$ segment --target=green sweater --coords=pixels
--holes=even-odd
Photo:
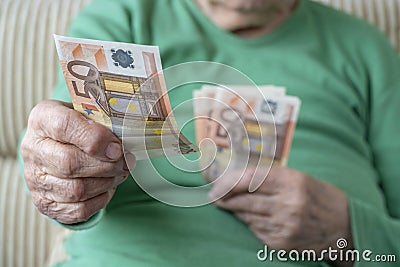
[[[77,17],[70,29],[70,36],[160,46],[164,68],[180,63],[199,60],[224,63],[240,70],[260,85],[272,84],[286,87],[290,95],[298,96],[303,102],[288,166],[335,185],[348,195],[353,238],[357,250],[370,249],[374,254],[395,254],[400,261],[400,142],[397,136],[400,131],[400,61],[396,52],[388,43],[385,37],[373,27],[352,17],[308,0],[302,0],[293,15],[281,26],[268,35],[253,39],[242,39],[213,25],[191,0],[96,0]],[[152,199],[139,188],[133,179],[128,179],[118,190],[106,210],[99,213],[86,223],[68,227],[87,230],[74,233],[66,242],[66,251],[71,258],[59,266],[318,266],[326,266],[326,263],[301,263],[259,262],[255,254],[264,246],[246,226],[231,214],[212,205],[193,208],[181,208],[169,206]],[[174,169],[164,158],[151,161],[159,172],[169,180],[180,185],[193,186],[205,184],[200,174],[190,174]],[[183,87],[171,92],[170,96],[173,107],[190,98],[194,87]],[[156,175],[149,161],[140,161],[133,175],[140,178]],[[66,102],[70,99],[62,76],[53,97]],[[185,121],[194,115],[192,110],[175,114],[179,120]],[[193,125],[184,129],[184,134],[194,141]],[[380,266],[363,262],[355,266]],[[393,262],[383,266],[394,266]]]

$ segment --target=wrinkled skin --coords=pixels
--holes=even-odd
[[[297,0],[195,0],[198,5],[206,16],[217,26],[222,29],[226,30],[245,38],[257,37],[266,34],[276,28],[288,18],[296,6]]]
[[[62,223],[71,224],[86,221],[93,215],[108,204],[114,194],[116,187],[126,179],[129,173],[123,154],[121,142],[110,130],[103,126],[85,118],[84,116],[72,109],[71,104],[55,101],[45,101],[35,106],[30,115],[26,134],[21,144],[21,152],[24,163],[24,176],[33,201],[39,211],[45,215]],[[129,153],[126,157],[130,167],[135,165],[135,157]]]
[[[233,177],[240,177],[239,173],[231,173],[217,180],[210,194],[212,200],[218,199],[215,203],[218,207],[230,211],[240,220],[247,224],[251,230],[261,241],[272,249],[289,251],[294,249],[300,251],[312,249],[319,253],[323,250],[331,247],[335,250],[337,239],[346,238],[350,244],[348,248],[352,247],[352,242],[347,197],[341,190],[330,184],[320,181],[300,172],[287,168],[273,167],[260,187],[253,193],[249,193],[249,186],[254,174],[254,169],[248,169],[236,185]],[[352,266],[352,263],[336,262],[336,266]],[[263,175],[259,170],[255,175]],[[264,177],[255,178],[259,180]],[[225,192],[229,193],[224,196]]]

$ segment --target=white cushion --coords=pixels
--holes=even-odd
[[[1,61],[0,78],[0,155],[15,155],[19,135],[26,124],[28,115],[33,106],[43,99],[48,98],[55,83],[58,63],[56,59],[56,53],[52,33],[65,34],[69,23],[82,6],[91,0],[0,0],[0,57]]]

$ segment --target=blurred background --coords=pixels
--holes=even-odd
[[[29,113],[33,106],[42,100],[50,98],[52,89],[55,83],[58,63],[52,33],[65,34],[70,22],[79,10],[93,0],[0,0],[0,68],[0,267],[45,267],[52,254],[63,253],[57,249],[57,244],[66,235],[66,231],[39,214],[31,202],[29,196],[25,190],[16,157],[18,140],[21,132],[25,127]],[[400,0],[319,0],[319,1],[360,17],[376,25],[386,34],[396,48],[400,53]]]

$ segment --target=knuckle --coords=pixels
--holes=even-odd
[[[32,179],[34,184],[34,187],[39,190],[46,191],[51,191],[53,186],[53,184],[49,182],[49,178],[48,174],[47,174],[38,168],[35,171],[34,178]]]
[[[58,116],[57,116],[54,122],[55,126],[54,129],[55,129],[57,134],[62,135],[66,133],[72,132],[75,129],[70,129],[73,128],[73,122],[75,115],[75,111],[73,110],[67,110]]]
[[[43,101],[37,104],[37,105],[33,107],[29,115],[28,120],[28,128],[34,126],[39,118],[41,118],[42,111],[47,102],[45,101]]]
[[[81,140],[85,140],[85,147],[84,149],[87,154],[91,155],[95,155],[98,153],[101,146],[98,144],[103,144],[106,142],[108,135],[108,130],[104,127],[100,125],[94,124],[86,124],[82,129],[82,131],[80,136]]]
[[[41,213],[53,219],[55,219],[57,217],[58,213],[57,205],[59,205],[54,201],[50,200],[46,198],[45,198],[44,194],[40,193],[39,194],[35,194],[32,198],[34,205],[36,206],[40,213]]]
[[[252,225],[256,228],[263,229],[265,226],[266,222],[262,219],[258,217],[254,217],[250,220],[249,218],[249,220],[251,224]]]
[[[305,202],[304,202],[300,200],[295,204],[290,207],[290,211],[291,210],[289,214],[290,218],[286,223],[287,228],[292,236],[297,234],[297,233],[301,232],[302,226],[304,225],[304,221],[307,217],[306,206]]]
[[[28,120],[28,130],[33,129],[37,130],[36,129],[40,128],[41,122],[41,121],[46,120],[46,123],[48,123],[47,120],[48,120],[49,112],[46,111],[49,107],[54,107],[55,101],[48,100],[44,100],[36,105],[31,111]],[[56,109],[52,108],[52,113],[55,111],[55,110]]]
[[[72,180],[72,182],[70,184],[70,188],[68,188],[68,202],[73,202],[81,200],[85,198],[86,194],[86,188],[85,183],[80,180]]]
[[[99,153],[99,145],[97,144],[101,144],[102,141],[99,141],[102,139],[98,137],[100,135],[98,134],[94,134],[91,139],[87,139],[89,140],[91,140],[86,143],[85,147],[85,151],[88,155],[93,156]]]
[[[297,236],[302,232],[302,219],[300,216],[296,216],[292,218],[290,223],[288,223],[286,229],[287,233],[288,241],[291,241],[296,240]]]
[[[80,168],[80,161],[78,157],[74,156],[69,156],[65,159],[66,165],[66,169],[69,176],[74,176],[79,174]]]
[[[51,122],[52,131],[55,139],[62,140],[69,143],[71,142],[71,136],[75,135],[79,130],[80,122],[79,118],[80,114],[76,111],[72,109],[54,109],[53,113],[55,113]]]
[[[104,174],[107,174],[115,177],[117,175],[121,172],[121,169],[119,165],[115,163],[109,163],[105,162],[100,165],[102,166],[98,166],[98,170],[97,172],[100,176],[102,173],[104,177]]]
[[[268,222],[269,223],[269,227],[270,231],[277,234],[281,234],[283,231],[285,226],[284,222],[283,222],[279,220],[273,220],[273,219]]]
[[[75,210],[73,218],[74,218],[74,221],[79,222],[86,221],[90,218],[92,214],[90,213],[89,209],[86,204],[80,204],[82,205],[78,205],[78,206]]]
[[[90,217],[86,211],[84,209],[82,204],[78,203],[64,203],[58,207],[58,211],[51,213],[48,214],[49,217],[59,222],[66,224],[72,224],[87,221]]]
[[[251,204],[250,205],[251,211],[256,212],[260,212],[264,211],[265,207],[263,203],[260,201],[251,201],[253,200],[249,197],[251,196],[246,196],[246,202]]]
[[[59,152],[58,161],[59,168],[63,175],[67,177],[75,176],[75,175],[79,174],[80,168],[81,168],[80,164],[81,160],[75,149],[64,149],[60,151]]]

